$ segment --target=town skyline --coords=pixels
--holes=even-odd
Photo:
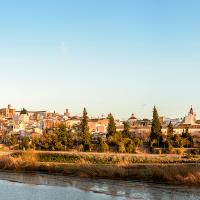
[[[138,117],[141,116],[134,112],[130,113],[130,115],[125,117],[118,118],[112,113],[114,112],[104,113],[103,112],[100,114],[95,116],[94,114],[92,117],[88,111],[88,116],[90,119],[99,118],[107,118],[110,113],[111,113],[116,120],[120,120],[125,121],[127,120],[134,114],[137,119],[149,119],[151,120],[153,116],[149,117],[150,118],[144,117]],[[36,109],[34,110],[28,109],[25,107],[23,107],[19,109],[14,108],[15,111],[16,109],[16,112],[20,113],[22,109],[26,109],[29,112],[38,112],[42,111],[52,113],[58,113],[60,115],[65,115],[66,109],[66,108],[62,111],[60,112],[54,109],[53,110],[43,109]],[[185,115],[186,117],[189,112],[191,111],[189,111],[192,107],[195,116],[197,116],[197,120],[198,120],[198,116],[196,111],[194,107],[193,108],[192,104],[190,108],[188,108],[188,112],[183,116],[182,117],[174,116],[176,117],[171,117],[163,115],[160,115],[158,111],[159,118],[160,117],[164,117],[170,119],[184,119]],[[74,117],[72,116],[77,116],[82,117],[82,112],[79,112],[80,114],[73,113],[73,110],[67,108],[67,110],[70,110],[70,114],[72,114],[68,116]],[[11,104],[7,104],[9,109],[9,105],[11,108]],[[8,108],[4,106],[3,109],[7,109]],[[84,107],[84,108],[88,109],[85,107]],[[155,105],[154,106],[157,108]],[[153,108],[152,111],[153,113]],[[158,108],[157,110],[159,111]]]

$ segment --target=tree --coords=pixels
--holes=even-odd
[[[103,141],[101,137],[98,137],[97,139],[97,143],[101,144],[100,145],[100,148],[101,152],[108,152],[109,150],[109,146],[105,143]]]
[[[191,133],[189,133],[189,128],[187,125],[185,128],[185,132],[183,129],[182,137],[185,138],[186,138],[186,141],[187,147],[188,149],[188,144],[190,144],[191,138]]]
[[[11,134],[11,145],[14,145],[12,146],[16,145],[17,141],[16,143],[17,140],[15,136],[13,135],[15,134]]]
[[[124,152],[125,151],[125,147],[123,142],[120,142],[118,148],[119,151]]]
[[[92,137],[90,133],[89,134],[88,118],[86,108],[84,108],[83,111],[83,118],[81,122],[81,129],[82,133],[81,136],[83,139],[83,140],[85,151],[92,151],[94,146],[92,143]]]
[[[81,130],[83,134],[85,134],[89,132],[88,122],[88,118],[86,109],[84,106],[83,113],[83,118],[81,122]]]
[[[124,126],[124,130],[122,132],[122,137],[125,138],[130,138],[130,129],[129,131],[130,127],[130,126],[128,122],[125,121],[123,122]]]
[[[38,148],[40,145],[39,144],[40,140],[39,137],[35,137],[33,140],[33,144]]]
[[[72,149],[74,144],[73,135],[72,133],[68,133],[67,136],[67,142],[70,149]]]
[[[171,120],[168,126],[167,133],[167,137],[170,139],[174,138],[173,137],[174,132],[174,128],[171,122]]]
[[[102,137],[98,137],[97,139],[97,143],[100,144],[104,143],[103,142]]]
[[[167,154],[171,154],[174,148],[173,147],[170,143],[168,143],[168,147],[166,151]]]
[[[128,144],[127,149],[127,153],[132,153],[133,149],[133,145],[132,144]]]
[[[27,114],[28,116],[28,112],[24,107],[22,110],[21,108],[20,114]]]
[[[189,133],[189,127],[187,126],[186,125],[185,130],[183,128],[182,137],[185,138],[191,139],[191,133]]]
[[[49,149],[49,144],[47,143],[45,143],[43,147],[46,149]]]
[[[159,118],[156,107],[154,105],[153,113],[153,117],[151,130],[150,137],[150,141],[155,140],[153,139],[157,140],[157,144],[159,141],[162,141],[162,135],[161,128],[161,124],[159,120]]]
[[[102,142],[100,148],[101,152],[108,152],[109,151],[109,147],[106,143]]]
[[[183,148],[185,146],[186,142],[186,138],[183,138],[179,135],[175,135],[174,139],[175,141],[176,146],[179,148]]]
[[[28,148],[28,144],[30,141],[31,140],[27,137],[26,136],[23,140],[24,147],[27,149]]]
[[[57,150],[61,150],[62,149],[62,145],[61,142],[56,142],[55,145],[55,149]]]
[[[82,152],[83,146],[81,143],[78,147],[80,152],[81,150]]]
[[[116,133],[116,125],[114,121],[114,119],[111,113],[110,114],[108,119],[109,119],[107,130],[107,136],[106,134],[107,137],[112,136],[114,136]]]
[[[129,138],[122,138],[122,141],[126,147],[131,141],[131,139]]]
[[[114,143],[118,145],[119,143],[119,141],[120,143],[122,139],[122,135],[121,132],[117,131],[118,132],[114,133],[113,137],[114,141]]]
[[[136,147],[140,145],[142,145],[142,140],[138,139],[140,138],[135,138],[134,141]]]

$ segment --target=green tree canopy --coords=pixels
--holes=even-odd
[[[130,138],[130,126],[128,122],[125,121],[123,122],[124,126],[124,131],[123,129],[122,134],[123,138]]]
[[[16,136],[15,138],[14,134],[11,134],[11,145],[14,145],[12,146],[16,145],[16,140],[17,142]]]
[[[83,134],[85,134],[89,132],[88,122],[88,118],[86,109],[84,106],[83,113],[83,118],[81,122],[81,130]]]
[[[83,111],[83,118],[81,122],[81,130],[82,132],[81,137],[83,138],[83,142],[85,150],[86,151],[92,151],[94,146],[92,143],[92,137],[90,133],[89,134],[88,118],[86,108],[84,108]]]
[[[142,145],[143,142],[141,142],[143,141],[138,138],[135,138],[134,141],[136,147],[139,147],[137,146]]]
[[[151,128],[150,139],[151,141],[155,139],[156,140],[158,140],[158,137],[160,141],[161,139],[162,134],[161,129],[161,124],[159,120],[159,118],[156,107],[154,105],[153,114],[152,126]]]
[[[189,127],[187,126],[186,125],[185,130],[183,129],[182,137],[185,138],[189,139],[190,141],[191,137],[191,133],[189,133]]]
[[[28,114],[28,112],[24,107],[22,110],[21,108],[20,114]]]
[[[109,119],[107,130],[107,136],[106,134],[107,137],[112,136],[114,136],[116,133],[116,125],[114,121],[114,119],[111,113],[110,114],[108,119]]]
[[[167,133],[167,137],[171,139],[173,138],[174,130],[174,128],[171,122],[171,120],[168,126]]]

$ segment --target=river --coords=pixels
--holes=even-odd
[[[190,200],[200,199],[200,188],[194,187],[172,186],[161,184],[156,184],[143,182],[131,181],[118,180],[100,179],[82,178],[74,176],[66,176],[38,173],[20,173],[4,171],[0,171],[0,200],[60,200],[94,200],[106,200],[137,199],[174,200]]]

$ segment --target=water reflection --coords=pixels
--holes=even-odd
[[[180,200],[189,199],[200,199],[200,188],[192,188],[177,186],[171,186],[160,184],[155,184],[142,182],[130,181],[117,180],[99,179],[83,178],[72,176],[51,175],[47,174],[35,173],[20,173],[0,171],[0,181],[1,195],[0,199],[43,199],[48,198],[49,200],[54,199],[122,199],[160,199],[164,200],[169,199],[182,199]]]

